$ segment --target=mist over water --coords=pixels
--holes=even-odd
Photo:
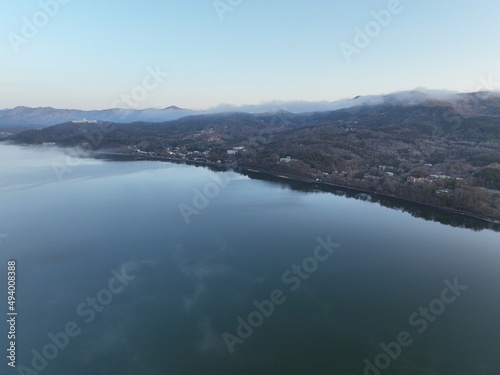
[[[204,168],[156,162],[116,162],[68,157],[68,151],[50,148],[30,148],[0,144],[0,233],[8,235],[0,244],[0,275],[4,275],[7,259],[16,259],[18,266],[18,364],[32,368],[33,350],[40,353],[51,341],[48,335],[64,331],[68,322],[74,322],[81,331],[49,361],[40,374],[219,374],[363,374],[367,360],[373,363],[382,350],[380,345],[396,341],[402,331],[408,332],[413,340],[381,374],[495,374],[500,370],[498,317],[500,310],[497,288],[500,283],[499,233],[488,230],[474,231],[419,219],[409,214],[368,202],[317,191],[302,191],[275,182],[256,180],[231,172],[215,172]],[[446,281],[455,281],[468,287],[420,333],[421,324],[410,324],[409,317],[441,296]],[[284,298],[251,334],[229,350],[224,334],[238,335],[239,316],[246,322],[258,303],[269,300],[273,291],[280,290]],[[340,245],[327,259],[311,265],[319,238],[329,238]],[[109,284],[117,273],[131,276],[119,293],[103,292],[121,284]],[[178,206],[183,204],[196,210],[187,223]],[[314,269],[302,278],[293,273],[293,265]],[[54,162],[71,169],[60,178],[54,170]],[[94,298],[98,308],[91,307],[87,298]],[[1,289],[0,301],[6,301],[6,291]]]

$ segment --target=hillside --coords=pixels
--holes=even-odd
[[[107,122],[89,123],[66,123],[39,130],[29,130],[7,138],[14,142],[31,144],[54,143],[63,147],[78,147],[87,151],[120,153],[138,158],[161,158],[173,160],[220,164],[232,167],[251,168],[267,172],[360,189],[395,196],[413,201],[493,218],[500,219],[500,102],[497,97],[479,93],[473,101],[472,95],[453,102],[441,100],[418,101],[413,104],[401,104],[401,100],[375,105],[363,105],[332,111],[297,114],[281,111],[258,114],[230,113],[188,116],[172,121],[157,123],[140,122],[121,124]]]

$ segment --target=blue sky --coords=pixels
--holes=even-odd
[[[462,91],[473,91],[484,87],[487,80],[496,84],[500,81],[500,21],[500,2],[496,0],[399,0],[370,0],[356,1],[334,0],[219,0],[46,0],[0,0],[0,108],[11,108],[19,105],[85,109],[102,109],[114,106],[142,108],[176,106],[203,110],[221,104],[254,104],[276,100],[331,101],[354,96],[387,93],[421,87]],[[156,81],[149,77],[151,69],[170,74]],[[52,8],[52,15],[42,9],[42,3],[57,3],[59,9]],[[354,41],[358,30],[371,33],[361,43]],[[383,21],[377,21],[371,12],[384,12]],[[36,30],[22,31],[27,19]],[[133,93],[135,99],[128,105],[122,98]],[[355,51],[346,58],[345,45],[353,47]],[[214,4],[229,11],[216,11]]]

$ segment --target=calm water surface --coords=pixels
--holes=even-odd
[[[231,172],[215,172],[204,168],[156,162],[120,162],[72,159],[59,150],[0,145],[0,277],[6,281],[7,260],[17,260],[17,370],[7,367],[3,356],[1,373],[18,374],[22,365],[44,375],[123,374],[241,375],[260,374],[357,375],[366,374],[485,375],[500,373],[500,233],[489,229],[475,230],[428,221],[379,204],[318,191],[305,191],[281,183],[254,179]],[[7,324],[0,325],[2,352],[7,353]],[[7,311],[5,282],[1,281],[0,300],[4,317]],[[318,238],[340,245],[319,247]],[[392,348],[391,357],[380,347],[383,343]],[[57,334],[69,327],[74,337]],[[403,336],[405,346],[390,344]],[[59,348],[52,344],[54,336],[60,337]],[[210,197],[201,198],[198,193],[205,191]]]

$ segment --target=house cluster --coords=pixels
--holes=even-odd
[[[433,181],[429,178],[423,177],[418,178],[411,176],[409,176],[407,180],[409,182],[413,184],[429,183]]]
[[[280,163],[289,163],[293,161],[296,161],[296,159],[292,159],[291,156],[288,156],[284,158],[280,158]]]
[[[0,138],[4,138],[14,135],[13,133],[4,132],[0,132]]]
[[[82,120],[73,120],[72,123],[79,124],[85,124],[83,123],[92,124],[96,124],[99,122],[95,120],[90,120],[84,119]]]
[[[227,154],[230,155],[234,155],[240,152],[242,152],[246,150],[245,147],[239,146],[237,147],[233,147],[232,149],[228,150],[227,149]]]
[[[452,177],[447,175],[441,174],[432,174],[434,175],[430,175],[427,177],[420,177],[418,178],[413,176],[409,176],[407,180],[409,182],[413,184],[426,183],[430,183],[434,181],[445,180],[463,180],[462,178],[456,177]]]
[[[365,174],[364,177],[364,179],[371,181],[376,181],[381,179],[381,177],[372,175],[370,174]]]
[[[447,179],[451,179],[452,177],[442,174],[432,174],[434,175],[429,175],[429,179],[434,180],[440,180]]]
[[[449,189],[440,189],[435,192],[436,195],[440,197],[450,197],[454,195],[452,191]]]
[[[143,156],[158,157],[166,157],[178,160],[184,160],[203,161],[201,162],[207,161],[211,151],[205,151],[203,152],[195,150],[193,151],[183,151],[178,147],[167,147],[164,151],[159,153],[155,152],[148,152],[140,149],[138,145],[133,145],[128,147],[128,149],[138,154]]]
[[[210,155],[210,151],[206,151],[202,152],[197,150],[189,151],[184,151],[184,152],[178,147],[168,147],[166,150],[167,155],[175,159],[183,159],[181,160],[187,159],[195,161],[206,161],[205,159]]]
[[[379,169],[381,169],[383,171],[393,172],[397,172],[398,170],[398,168],[396,167],[384,165],[379,165]]]

